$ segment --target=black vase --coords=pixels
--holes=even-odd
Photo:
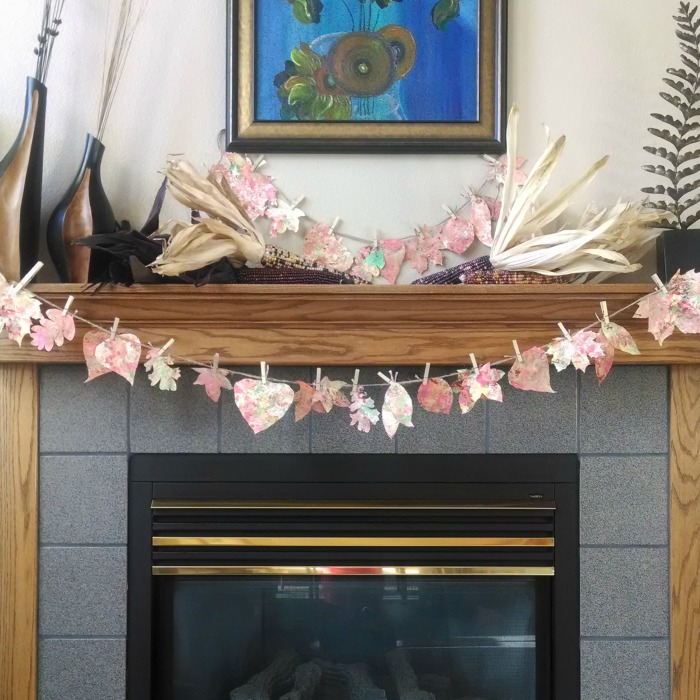
[[[7,279],[18,280],[31,269],[38,259],[39,252],[42,184],[47,91],[45,85],[33,78],[28,77],[24,118],[18,135],[12,147],[0,163],[0,271]]]
[[[109,263],[109,256],[98,251],[91,253],[89,248],[74,245],[75,241],[88,236],[114,232],[117,228],[117,223],[101,181],[101,168],[105,147],[99,140],[92,135],[88,135],[82,163],[74,180],[63,198],[50,217],[47,234],[48,248],[61,282],[87,283],[94,272],[94,268]]]
[[[700,230],[678,229],[663,231],[657,239],[657,273],[663,282],[668,282],[679,270],[684,273],[690,270],[700,271]]]

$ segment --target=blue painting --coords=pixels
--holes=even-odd
[[[255,0],[255,120],[268,122],[311,121],[384,122],[474,122],[479,120],[479,30],[480,0],[439,0],[435,3],[421,0]]]

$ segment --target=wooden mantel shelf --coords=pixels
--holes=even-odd
[[[263,359],[272,365],[317,364],[321,365],[372,364],[410,365],[426,363],[463,364],[471,351],[483,359],[500,357],[510,353],[514,337],[523,348],[547,342],[558,333],[559,320],[574,330],[591,323],[600,312],[599,302],[607,300],[611,313],[630,304],[653,289],[651,285],[450,286],[277,286],[215,285],[199,288],[175,285],[136,286],[129,289],[111,287],[94,294],[74,285],[33,285],[34,292],[62,306],[68,294],[75,295],[77,312],[94,322],[109,328],[115,316],[121,319],[121,328],[136,331],[144,342],[163,343],[173,336],[177,342],[175,353],[205,362],[216,352],[229,364],[255,364]],[[633,308],[620,317],[638,342],[642,356],[619,355],[619,362],[645,364],[700,364],[700,337],[676,334],[661,347],[646,331],[646,321],[632,320]],[[26,341],[21,349],[14,343],[0,340],[0,363],[74,363],[83,361],[81,344],[76,341],[50,353],[34,351]]]

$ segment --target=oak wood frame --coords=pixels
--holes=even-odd
[[[67,285],[36,285],[34,291],[62,305],[70,292],[77,295],[76,307],[91,319],[109,326],[115,314],[143,333],[142,339],[160,342],[175,334],[179,353],[206,360],[218,349],[227,362],[241,364],[264,358],[272,364],[414,364],[430,361],[450,364],[464,361],[464,353],[476,348],[484,357],[508,353],[511,339],[516,336],[522,345],[551,339],[560,320],[576,328],[589,323],[601,299],[607,299],[612,312],[652,289],[646,285],[557,286],[537,288],[311,289],[303,287],[250,288],[242,287],[201,289],[160,287],[105,291],[96,297]],[[37,365],[45,362],[73,363],[82,360],[78,342],[53,353],[33,353],[2,340],[0,350],[0,546],[0,696],[18,700],[36,700],[38,533],[38,392]],[[677,334],[660,348],[637,333],[641,349],[650,353],[639,358],[624,356],[619,360],[672,365],[670,388],[670,559],[672,700],[700,700],[700,428],[700,342],[694,337]],[[625,324],[634,331],[644,327],[626,318]]]

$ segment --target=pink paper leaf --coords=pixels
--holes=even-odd
[[[213,402],[219,402],[222,390],[232,390],[233,388],[229,378],[230,372],[219,368],[194,368],[194,371],[199,375],[193,385],[204,386],[207,395]]]
[[[74,339],[76,330],[73,317],[69,314],[64,315],[62,311],[57,309],[49,309],[46,314],[46,318],[41,319],[39,324],[33,326],[31,331],[32,345],[41,350],[51,351],[54,346],[61,347],[66,340],[70,342]]]
[[[110,373],[110,370],[101,365],[95,356],[97,347],[105,340],[110,339],[110,333],[106,331],[96,330],[90,330],[85,335],[83,339],[83,350],[88,372],[86,383],[100,376]]]
[[[309,415],[316,391],[314,387],[303,381],[297,382],[299,389],[294,395],[295,411],[295,421],[298,422]]]
[[[0,294],[0,332],[7,330],[9,339],[15,341],[21,346],[23,338],[31,332],[33,319],[42,319],[41,304],[30,292],[24,290],[13,292],[11,286],[7,284],[4,278],[0,274]]]
[[[578,370],[583,371],[590,365],[590,360],[603,357],[604,353],[600,343],[596,341],[597,335],[594,331],[580,331],[569,338],[558,338],[548,345],[547,352],[552,358],[552,362],[558,371],[562,371],[571,364]]]
[[[439,378],[435,379],[428,379],[427,383],[420,385],[417,396],[419,404],[426,411],[439,414],[450,414],[454,398],[452,388],[446,380]]]
[[[399,239],[385,239],[379,243],[384,254],[385,264],[379,274],[391,284],[395,284],[406,255],[406,249],[403,241]]]
[[[597,340],[600,344],[603,350],[603,356],[595,358],[594,362],[596,375],[600,385],[607,377],[612,368],[614,359],[615,348],[609,340],[604,332],[601,331],[597,336]]]
[[[163,391],[176,391],[177,387],[177,381],[181,376],[181,369],[174,367],[174,360],[164,353],[160,354],[160,348],[153,348],[147,352],[147,358],[144,366],[149,375],[149,379],[152,387],[158,385],[159,389]]]
[[[441,235],[441,228],[438,226],[433,227],[423,226],[417,234],[406,243],[406,259],[419,274],[423,274],[427,270],[430,263],[437,265],[443,265],[444,259],[441,249],[442,245]]]
[[[343,272],[347,271],[352,267],[354,259],[352,253],[344,246],[339,238],[331,231],[331,227],[324,223],[319,223],[308,232],[305,237],[303,252],[304,257],[315,261],[324,266]]]
[[[357,386],[351,393],[349,410],[350,409],[351,426],[356,426],[359,431],[369,433],[372,425],[376,425],[380,417],[380,413],[375,407],[375,403],[373,399],[368,397],[363,387]]]
[[[104,368],[111,372],[121,376],[133,385],[136,371],[141,357],[141,346],[138,337],[132,334],[119,334],[112,339],[111,335],[98,344],[95,350],[95,360]]]
[[[487,181],[495,181],[500,184],[504,184],[508,171],[508,158],[506,154],[497,159],[487,155],[483,157],[489,164],[490,168],[487,177]],[[526,164],[526,159],[522,157],[517,157],[516,162],[516,168],[515,181],[520,186],[524,185],[527,180],[527,175],[520,169]]]
[[[231,189],[241,202],[249,216],[254,220],[263,216],[270,205],[277,205],[277,189],[274,185],[272,178],[254,169],[252,161],[248,158],[236,153],[224,153],[221,160],[211,171],[212,176],[218,180],[225,179]]]
[[[376,249],[371,246],[364,246],[358,253],[355,259],[355,264],[352,270],[353,274],[367,281],[371,281],[375,278],[379,276],[382,270],[386,265],[386,260],[383,249],[379,246]]]
[[[442,247],[455,253],[460,254],[464,254],[474,241],[475,230],[473,224],[462,217],[453,216],[443,225],[440,237]]]
[[[493,243],[492,232],[492,215],[491,210],[485,199],[481,197],[472,195],[471,198],[471,205],[470,220],[476,236],[482,244],[490,247]]]
[[[382,419],[385,430],[390,438],[394,437],[400,425],[408,427],[414,427],[412,422],[413,408],[413,404],[409,394],[404,387],[393,381],[389,386],[387,390],[382,408]]]
[[[554,393],[550,379],[550,365],[549,358],[545,350],[539,347],[534,347],[522,353],[522,362],[517,360],[513,364],[508,374],[509,383],[515,388],[520,390],[547,393]]]
[[[612,322],[603,322],[601,325],[601,330],[604,337],[613,348],[632,355],[639,355],[640,352],[632,336],[624,327]]]
[[[672,297],[671,293],[661,292],[650,296],[640,302],[634,316],[637,318],[648,318],[648,329],[661,346],[665,339],[672,335],[675,325],[672,315],[671,307]]]
[[[279,201],[277,206],[268,208],[265,213],[270,222],[270,235],[273,239],[278,235],[289,231],[298,232],[301,218],[305,217],[304,211],[283,201]]]
[[[286,384],[252,379],[243,379],[235,384],[234,389],[235,402],[243,417],[256,435],[267,429],[282,419],[294,402],[295,393],[292,387]]]

